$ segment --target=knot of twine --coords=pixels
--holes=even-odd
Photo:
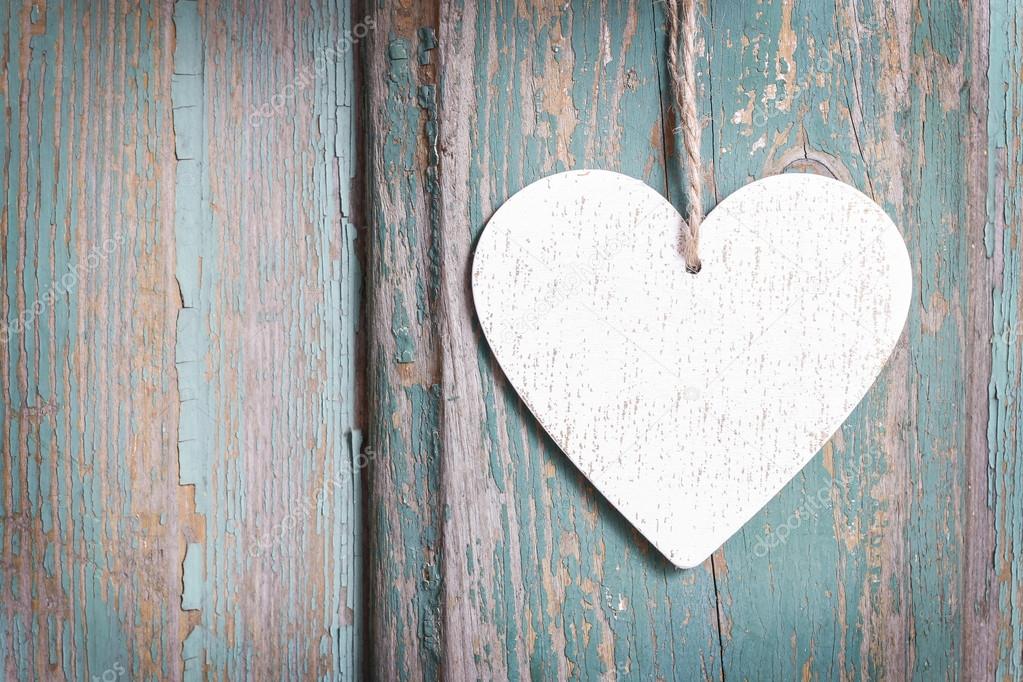
[[[702,204],[702,180],[700,154],[701,127],[698,116],[697,103],[695,58],[696,16],[695,0],[666,0],[668,35],[668,67],[671,78],[675,105],[681,123],[677,132],[681,132],[688,168],[686,174],[686,190],[689,215],[687,221],[683,220],[683,237],[681,247],[687,271],[694,274],[701,270],[699,255],[699,230],[703,219]],[[679,60],[679,48],[681,34],[681,64]]]

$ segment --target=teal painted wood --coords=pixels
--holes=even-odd
[[[1021,361],[1023,354],[1023,315],[1021,311],[1021,280],[1023,273],[1020,232],[1023,221],[1023,187],[1020,177],[1023,155],[1020,144],[1023,127],[1023,48],[1019,38],[1023,22],[1023,12],[1017,3],[1000,0],[991,2],[986,145],[983,149],[987,179],[983,253],[990,264],[993,305],[989,332],[992,336],[988,390],[987,487],[981,489],[993,523],[991,580],[983,594],[984,604],[993,615],[989,633],[994,645],[992,661],[998,679],[1023,679],[1023,487],[1023,445],[1019,431],[1023,418],[1020,401]]]
[[[360,479],[366,462],[355,420],[355,338],[359,293],[352,188],[355,171],[353,40],[367,31],[354,26],[347,2],[276,3],[75,1],[0,5],[3,109],[0,148],[3,331],[0,366],[3,457],[0,461],[0,675],[6,679],[352,679],[360,668]]]
[[[962,661],[967,456],[984,456],[966,449],[966,350],[963,343],[969,293],[968,264],[974,239],[967,229],[966,187],[961,170],[968,167],[971,31],[969,17],[957,13],[905,12],[884,2],[825,9],[816,3],[765,3],[753,18],[731,4],[714,3],[706,25],[711,57],[715,190],[722,198],[753,178],[794,168],[831,174],[860,188],[884,207],[904,233],[913,260],[915,300],[902,342],[875,386],[826,449],[718,554],[725,568],[719,582],[726,678],[758,669],[775,678],[880,677],[933,679],[956,677]]]
[[[354,421],[356,299],[358,279],[351,187],[354,170],[354,75],[351,45],[367,27],[355,29],[347,2],[208,3],[175,2],[174,125],[177,158],[175,230],[180,308],[177,319],[176,360],[181,409],[178,431],[181,485],[194,485],[194,515],[184,536],[190,543],[184,566],[182,608],[191,611],[182,657],[186,679],[352,679],[358,669],[359,565],[357,546],[360,436]]]
[[[920,6],[889,2],[841,3],[833,7],[797,0],[756,3],[702,3],[700,80],[707,209],[751,179],[791,171],[827,173],[862,189],[886,209],[903,231],[913,259],[915,297],[906,333],[876,386],[820,455],[756,517],[699,570],[676,572],[619,518],[542,434],[498,371],[475,324],[465,276],[474,240],[495,208],[517,189],[549,172],[593,165],[640,176],[680,205],[682,181],[663,64],[662,6],[656,3],[626,10],[581,1],[543,8],[507,3],[436,3],[411,12],[379,2],[380,40],[367,45],[371,234],[370,427],[383,455],[372,474],[371,579],[385,599],[371,605],[371,665],[383,678],[533,678],[1016,679],[1020,677],[1020,476],[1016,456],[1019,333],[1018,182],[1020,119],[1019,16],[1008,3]],[[421,42],[434,31],[438,48],[423,65]],[[435,99],[416,96],[436,84]]]
[[[179,496],[173,467],[174,437],[164,426],[166,406],[174,406],[171,244],[166,234],[172,178],[165,161],[174,157],[169,127],[169,11],[155,2],[15,2],[0,3],[0,88],[4,102],[0,118],[0,241],[3,251],[0,351],[0,451],[0,676],[9,679],[88,679],[110,675],[163,680],[177,667],[180,615],[175,602],[180,537],[176,512]]]
[[[386,12],[371,11],[376,27],[365,45],[366,87],[372,95],[365,128],[367,173],[369,183],[366,314],[369,340],[367,344],[370,446],[377,456],[368,472],[368,531],[379,539],[369,558],[368,594],[374,595],[367,606],[375,615],[368,631],[375,656],[369,667],[378,679],[396,679],[406,674],[435,680],[440,674],[442,618],[441,587],[443,559],[438,426],[443,406],[438,388],[436,330],[432,320],[437,305],[436,218],[431,211],[436,170],[435,129],[428,128],[436,83],[431,29],[419,35],[416,29],[426,20],[412,7],[411,17],[393,16]]]

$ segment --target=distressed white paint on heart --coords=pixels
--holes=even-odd
[[[895,225],[875,202],[847,184],[813,175],[787,174],[756,181],[723,200],[702,224],[700,252],[703,268],[697,276],[686,273],[678,247],[681,217],[670,203],[644,183],[616,173],[590,170],[561,173],[543,179],[514,194],[491,218],[476,249],[472,282],[476,308],[487,340],[507,377],[550,436],[613,505],[677,566],[697,566],[757,512],[820,450],[870,388],[900,336],[911,301],[911,271],[906,247]]]

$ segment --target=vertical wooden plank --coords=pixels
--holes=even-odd
[[[861,547],[843,556],[832,516],[842,508],[834,502],[834,445],[813,461],[776,498],[717,553],[725,677],[745,676],[753,669],[770,678],[791,679],[824,676],[854,675],[863,648],[859,625],[850,628],[848,622],[861,623],[858,607],[867,580]],[[749,6],[705,2],[710,95],[714,108],[711,127],[713,150],[715,199],[723,198],[753,178],[784,171],[788,165],[852,180],[848,165],[857,163],[850,152],[849,112],[833,112],[831,99],[844,94],[845,81],[837,82],[844,61],[834,10],[786,1]],[[866,450],[859,438],[838,450],[841,459]],[[852,475],[868,478],[873,468],[867,461],[854,467]],[[855,184],[870,194],[861,170],[856,167]],[[869,507],[863,511],[868,520],[873,512]],[[841,140],[830,139],[840,130]],[[849,538],[856,543],[858,531]]]
[[[177,0],[175,7],[174,127],[177,157],[175,234],[178,247],[175,275],[180,289],[176,347],[181,416],[178,431],[181,485],[194,486],[194,515],[186,528],[182,607],[189,611],[189,628],[181,654],[185,678],[246,679],[352,678],[357,670],[358,560],[356,545],[360,437],[353,420],[357,263],[352,209],[354,77],[351,45],[356,35],[347,1],[326,0],[299,4]]]
[[[488,216],[513,192],[548,173],[568,168],[609,167],[638,177],[665,191],[663,137],[658,67],[663,50],[653,5],[575,3],[557,8],[496,3],[478,11],[452,3],[442,8],[440,33],[445,79],[441,95],[444,387],[458,396],[460,409],[445,417],[444,440],[447,455],[444,488],[450,512],[445,526],[449,635],[446,650],[453,674],[464,678],[481,677],[638,678],[717,677],[720,673],[710,566],[684,573],[677,572],[630,528],[545,436],[504,379],[481,339],[467,290],[471,249]],[[462,452],[486,452],[486,465],[457,457]],[[481,641],[470,647],[463,645],[474,632]],[[479,596],[472,601],[457,598],[465,592]]]
[[[751,178],[786,170],[820,171],[854,184],[877,200],[901,227],[913,257],[916,295],[905,337],[875,387],[817,459],[718,554],[726,676],[743,675],[755,667],[775,677],[954,677],[960,671],[966,516],[966,346],[969,250],[967,188],[963,173],[970,159],[972,56],[976,53],[970,13],[956,5],[909,7],[900,3],[839,3],[834,9],[795,0],[781,0],[751,8],[715,3],[708,4],[714,105],[715,187],[724,197]]]
[[[992,353],[993,305],[992,294],[995,289],[995,260],[985,244],[989,221],[988,198],[992,182],[1002,182],[999,174],[991,172],[991,141],[1004,139],[998,129],[989,132],[989,108],[993,93],[988,75],[992,66],[998,71],[1004,68],[1002,48],[992,41],[991,19],[992,9],[988,1],[973,4],[970,14],[971,40],[969,106],[971,121],[969,157],[967,163],[967,228],[969,243],[969,293],[965,342],[967,350],[965,525],[964,530],[964,576],[962,654],[962,671],[975,679],[997,679],[999,661],[1012,647],[1005,647],[1000,653],[997,641],[1001,622],[1013,612],[999,604],[994,553],[996,526],[991,490],[988,430],[991,414],[989,398],[993,362]],[[1000,337],[995,333],[993,342],[999,343]],[[1003,93],[1003,86],[995,85]]]
[[[15,2],[0,4],[0,89],[4,105],[0,118],[0,241],[4,266],[0,272],[0,429],[3,446],[0,461],[0,675],[6,679],[89,679],[112,675],[143,679],[172,678],[177,667],[180,614],[174,603],[178,575],[178,489],[174,482],[172,421],[174,417],[172,244],[169,238],[172,143],[169,133],[170,15],[166,5],[147,2]]]
[[[995,0],[990,3],[990,39],[988,79],[986,167],[987,186],[983,254],[988,259],[993,282],[989,333],[993,336],[990,358],[987,437],[988,448],[986,500],[982,486],[977,496],[987,504],[983,518],[993,521],[989,559],[993,562],[984,590],[970,606],[980,605],[997,616],[972,641],[991,654],[987,662],[998,679],[1019,679],[1023,674],[1023,471],[1020,426],[1023,421],[1020,399],[1021,361],[1023,354],[1023,315],[1021,311],[1021,277],[1023,273],[1020,232],[1023,221],[1023,188],[1020,177],[1023,155],[1020,142],[1023,131],[1023,43],[1023,12],[1017,3]],[[973,298],[977,306],[988,304],[986,291]]]
[[[366,44],[365,56],[367,168],[369,230],[366,280],[369,444],[376,454],[368,482],[369,505],[367,531],[370,536],[368,589],[373,598],[369,606],[370,669],[381,679],[437,679],[441,676],[442,617],[440,595],[443,577],[442,519],[445,504],[439,493],[442,464],[439,437],[442,396],[439,386],[439,361],[434,319],[437,311],[436,144],[436,87],[435,40],[431,25],[436,8],[433,3],[417,3],[403,7],[395,3],[370,9],[376,28]]]
[[[2,275],[0,521],[0,675],[8,679],[353,678],[360,669],[359,480],[364,463],[354,409],[358,281],[353,203],[355,95],[352,46],[368,29],[353,26],[347,1],[325,0],[303,4],[66,2],[0,5],[0,85],[5,101],[0,139]]]
[[[369,292],[371,319],[371,436],[381,451],[373,477],[372,577],[383,599],[372,612],[374,669],[382,675],[461,679],[719,677],[720,667],[711,567],[680,574],[630,529],[543,434],[500,374],[479,333],[467,288],[471,249],[488,216],[512,192],[552,171],[591,166],[617,168],[665,189],[658,62],[662,37],[652,7],[582,2],[564,4],[454,3],[414,11],[386,2],[377,12],[378,34],[367,56],[372,208]]]

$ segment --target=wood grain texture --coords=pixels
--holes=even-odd
[[[721,592],[724,628],[730,628],[735,655],[726,670],[742,671],[764,655],[749,626],[741,625],[754,613],[772,612],[791,646],[771,656],[771,669],[782,676],[832,669],[852,677],[955,677],[962,663],[965,501],[966,357],[964,345],[970,236],[966,229],[966,192],[962,172],[968,156],[971,32],[956,27],[969,25],[969,17],[948,9],[924,8],[918,14],[902,3],[839,8],[832,14],[786,4],[768,7],[770,31],[757,43],[771,55],[766,73],[778,90],[768,94],[754,55],[721,37],[713,53],[724,77],[739,78],[739,97],[722,96],[718,126],[733,152],[719,154],[715,183],[723,196],[745,181],[748,173],[777,172],[800,157],[864,189],[890,213],[906,237],[914,263],[916,295],[902,349],[889,362],[887,373],[814,464],[746,532],[747,543],[785,539],[761,558],[726,546],[722,555],[729,568]],[[734,139],[727,134],[738,110],[763,111],[762,118],[736,124]],[[802,571],[784,570],[774,590],[760,587],[767,576],[792,565],[807,567]],[[716,11],[712,19],[724,27],[740,16]],[[824,490],[816,510],[806,504]],[[790,599],[793,588],[806,597]]]
[[[179,2],[175,6],[176,29],[174,120],[177,148],[176,275],[181,294],[176,351],[182,407],[178,431],[181,483],[194,486],[196,522],[187,538],[197,555],[192,572],[185,556],[184,593],[194,592],[192,627],[184,644],[185,674],[219,679],[352,677],[356,665],[357,567],[354,539],[357,517],[359,434],[353,430],[354,352],[356,264],[350,186],[353,170],[353,69],[347,39],[353,29],[347,3]]]
[[[3,122],[0,150],[4,198],[0,230],[3,246],[2,425],[0,670],[4,679],[352,679],[360,667],[358,514],[361,465],[353,399],[358,275],[352,193],[355,166],[353,22],[347,2],[72,2],[6,3],[0,6]]]
[[[169,134],[171,39],[169,7],[152,3],[10,2],[0,5],[0,55],[3,101],[0,165],[3,189],[0,235],[3,246],[0,422],[2,429],[0,544],[0,675],[6,679],[90,679],[110,671],[137,679],[163,677],[178,666],[180,633],[186,619],[175,604],[180,582],[181,530],[177,510],[182,497],[175,479],[175,420],[173,246],[166,231],[171,219],[173,139]]]
[[[1020,679],[1021,671],[1020,470],[1018,465],[1019,311],[1020,16],[1012,3],[820,2],[777,0],[763,3],[705,2],[701,5],[700,104],[704,113],[705,210],[754,178],[786,171],[819,172],[853,184],[883,206],[907,238],[913,266],[915,295],[906,332],[877,385],[824,449],[761,513],[699,569],[672,570],[583,480],[536,425],[499,372],[471,313],[467,274],[475,239],[492,212],[517,190],[551,171],[603,166],[644,180],[677,202],[683,185],[663,58],[663,9],[659,4],[438,2],[410,9],[385,1],[376,4],[382,39],[366,46],[370,170],[371,266],[366,286],[372,303],[370,437],[386,451],[373,474],[370,578],[388,597],[371,606],[371,664],[385,677],[470,679],[913,678]],[[437,33],[427,67],[417,60]]]
[[[1023,185],[1021,181],[1023,117],[1023,9],[1015,2],[993,1],[988,15],[990,34],[987,68],[988,98],[986,144],[974,158],[981,171],[986,160],[987,189],[984,213],[978,211],[972,226],[979,232],[983,224],[983,247],[977,239],[977,260],[988,266],[977,277],[984,293],[991,291],[991,307],[983,294],[970,299],[981,309],[993,311],[978,318],[982,323],[990,320],[991,346],[987,412],[987,452],[977,449],[977,456],[988,455],[975,469],[987,464],[987,480],[978,475],[974,484],[980,518],[992,524],[978,529],[983,535],[976,551],[992,557],[991,564],[976,569],[972,584],[985,586],[971,591],[973,609],[978,610],[976,643],[986,655],[970,654],[998,679],[1023,679],[1023,440],[1019,429],[1023,419],[1020,400],[1021,371],[1023,354],[1023,304],[1022,294],[1023,262],[1020,233],[1023,222]],[[983,381],[985,374],[978,374],[975,381]],[[973,193],[979,205],[981,192]]]
[[[369,443],[378,456],[368,471],[368,529],[380,540],[369,559],[368,592],[374,596],[370,604],[377,617],[370,621],[369,635],[376,657],[370,667],[380,679],[397,679],[411,671],[430,680],[439,677],[442,607],[440,603],[443,510],[439,493],[441,444],[438,429],[442,410],[435,314],[438,303],[437,189],[436,70],[433,62],[434,32],[424,27],[428,17],[417,13],[427,5],[415,4],[392,13],[370,10],[377,27],[366,43],[365,62],[367,89],[375,94],[365,126],[369,225],[367,265],[366,317],[368,330],[367,371],[369,406],[374,418],[368,421]]]

